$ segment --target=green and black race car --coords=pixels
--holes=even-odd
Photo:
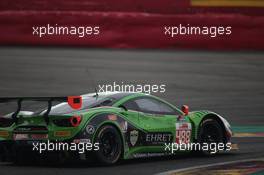
[[[190,112],[188,110],[188,106],[184,106],[180,109],[169,103],[155,96],[141,93],[109,92],[111,93],[95,93],[74,97],[52,97],[0,98],[0,103],[6,103],[12,101],[17,101],[17,110],[0,118],[0,154],[3,160],[14,161],[22,156],[22,160],[28,157],[28,152],[35,152],[43,146],[41,143],[73,143],[77,144],[84,143],[89,143],[91,148],[96,148],[89,151],[82,152],[67,150],[58,150],[53,147],[56,151],[51,151],[46,147],[45,154],[57,152],[65,158],[69,157],[79,159],[88,159],[92,157],[106,164],[113,164],[122,159],[127,159],[146,156],[172,154],[173,147],[183,144],[200,143],[223,143],[225,150],[230,141],[232,133],[229,123],[221,116],[213,112],[203,110]],[[21,110],[24,101],[48,101],[48,108],[35,112]],[[209,150],[200,150],[200,152],[207,153],[213,153]],[[59,101],[59,104],[53,105],[53,101]],[[175,153],[182,152],[180,150]]]

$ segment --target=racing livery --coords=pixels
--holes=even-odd
[[[70,153],[64,151],[60,152],[66,159],[71,157],[83,159],[88,159],[92,157],[105,164],[113,164],[122,159],[128,159],[138,157],[156,155],[164,155],[169,154],[164,148],[165,143],[198,143],[207,142],[226,143],[230,141],[232,133],[229,123],[222,116],[210,111],[197,111],[189,112],[188,106],[184,106],[180,109],[169,103],[155,96],[139,93],[112,92],[110,93],[94,93],[71,97],[46,97],[4,98],[0,98],[0,103],[6,103],[12,101],[16,101],[18,106],[15,112],[0,117],[0,153],[2,160],[14,161],[20,157],[24,158],[28,147],[32,153],[32,142],[58,141],[80,143],[80,142],[95,143],[99,143],[99,150],[81,153]],[[23,101],[48,101],[48,108],[38,111],[21,111]],[[55,101],[59,101],[59,104],[51,105]]]

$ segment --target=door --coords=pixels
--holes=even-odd
[[[151,97],[143,97],[139,98],[134,100],[134,101],[137,105],[139,109],[139,124],[141,127],[145,129],[146,133],[144,137],[143,138],[143,142],[145,146],[162,146],[161,149],[162,149],[165,143],[170,143],[174,141],[175,125],[177,120],[177,116],[175,110],[171,107],[163,102]]]

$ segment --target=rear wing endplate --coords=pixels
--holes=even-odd
[[[80,96],[68,96],[66,97],[8,97],[0,98],[0,103],[17,102],[17,109],[12,115],[12,120],[13,118],[14,122],[17,122],[18,119],[17,116],[21,109],[23,100],[24,101],[44,101],[48,102],[48,107],[46,111],[43,115],[44,118],[47,124],[49,123],[49,119],[48,116],[51,110],[52,106],[52,102],[56,101],[57,102],[68,102],[69,106],[70,106],[74,109],[80,109],[82,105],[82,97]]]

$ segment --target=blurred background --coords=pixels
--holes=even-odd
[[[0,45],[7,45],[56,46],[80,46],[98,48],[140,48],[179,49],[199,49],[230,50],[264,50],[264,0],[157,0],[153,1],[147,0],[55,0],[1,0],[0,5]],[[211,38],[207,36],[199,35],[178,36],[171,38],[164,35],[164,27],[169,25],[176,26],[180,24],[194,26],[232,26],[232,35],[223,35],[215,38]],[[33,34],[32,26],[42,26],[46,24],[64,26],[100,26],[100,35],[96,35],[82,38],[66,35],[56,35],[45,36],[40,38]]]

